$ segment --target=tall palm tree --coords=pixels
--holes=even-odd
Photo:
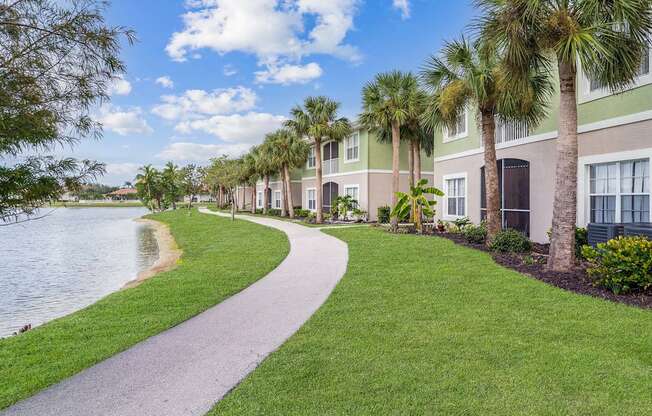
[[[552,90],[545,73],[530,71],[525,78],[525,94],[519,94],[522,90],[513,88],[503,75],[505,71],[504,65],[496,49],[480,42],[473,42],[463,39],[445,43],[441,54],[429,58],[421,73],[422,80],[432,93],[424,119],[425,124],[433,128],[450,126],[455,124],[460,116],[473,109],[480,123],[484,148],[485,179],[487,200],[487,244],[491,244],[494,237],[502,228],[499,182],[495,142],[496,117],[506,119],[519,117],[532,126],[539,122],[546,114],[546,106]]]
[[[395,71],[376,75],[374,81],[367,84],[362,90],[363,102],[363,111],[359,118],[362,125],[369,130],[382,134],[383,131],[391,130],[392,144],[392,188],[391,203],[393,208],[397,203],[399,188],[399,172],[401,128],[407,125],[409,121],[419,117],[419,111],[422,107],[422,100],[423,96],[419,88],[417,79],[413,74]],[[398,217],[392,217],[391,222],[392,229],[396,230],[398,226]]]
[[[151,212],[156,209],[154,203],[157,199],[159,180],[159,171],[150,164],[140,167],[136,179],[137,187],[142,195],[142,196]],[[159,200],[158,205],[158,209],[162,208]]]
[[[263,213],[268,214],[268,208],[270,203],[269,198],[269,184],[270,176],[278,171],[273,161],[271,147],[267,140],[259,146],[256,160],[256,170],[263,179],[264,186],[263,195]]]
[[[290,218],[294,218],[294,203],[291,189],[291,170],[303,166],[306,162],[310,149],[310,145],[305,141],[298,137],[294,131],[286,128],[275,131],[272,135],[273,139],[271,143],[273,156],[276,162],[280,167],[284,183],[284,187],[286,190],[284,199],[287,198],[287,204]]]
[[[247,179],[247,183],[251,188],[251,213],[255,215],[256,209],[256,186],[257,182],[260,177],[257,167],[257,159],[259,156],[259,150],[257,146],[253,146],[247,154],[243,156],[243,168]]]
[[[290,128],[300,137],[312,141],[315,147],[316,165],[316,223],[323,223],[323,210],[322,203],[323,199],[322,178],[322,159],[321,146],[323,140],[333,140],[338,142],[351,134],[352,128],[350,121],[346,118],[338,116],[339,103],[325,96],[307,97],[303,106],[296,106],[291,111],[292,119],[285,123],[286,127]]]
[[[162,172],[162,177],[166,203],[171,204],[174,210],[178,209],[176,203],[180,195],[180,179],[181,173],[177,165],[170,161],[166,163],[166,164]]]
[[[578,134],[576,91],[578,70],[578,63],[589,77],[614,91],[618,91],[631,84],[636,76],[652,31],[652,6],[650,0],[538,0],[476,0],[477,5],[485,12],[477,24],[484,39],[495,43],[505,51],[505,58],[512,77],[517,80],[534,66],[546,70],[550,78],[559,81],[560,99],[555,190],[550,255],[547,268],[556,271],[570,271],[575,265],[575,234],[577,198]]]

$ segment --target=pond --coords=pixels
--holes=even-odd
[[[143,208],[58,208],[44,218],[20,224],[0,227],[0,337],[9,336],[28,323],[33,327],[83,308],[119,289],[153,264],[158,259],[158,248],[153,228],[146,224],[133,221],[148,212]]]

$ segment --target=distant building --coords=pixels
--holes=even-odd
[[[134,200],[137,199],[137,190],[133,188],[122,188],[107,194],[107,197],[114,201]]]

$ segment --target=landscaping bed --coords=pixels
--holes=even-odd
[[[546,266],[549,244],[532,243],[532,252],[523,254],[517,253],[500,253],[489,250],[486,245],[469,243],[462,234],[449,232],[435,232],[430,235],[442,237],[461,245],[490,253],[496,263],[560,288],[574,292],[643,308],[652,308],[652,289],[642,293],[616,294],[610,290],[596,285],[587,273],[587,265],[584,261],[579,262],[576,269],[570,273],[564,273],[549,271]]]

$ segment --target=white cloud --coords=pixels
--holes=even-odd
[[[168,76],[161,76],[155,80],[155,83],[161,85],[162,87],[170,89],[174,87],[174,83],[170,77]]]
[[[192,0],[187,3],[191,10],[183,15],[184,29],[173,34],[165,49],[171,58],[177,61],[185,61],[188,54],[200,49],[211,49],[221,54],[237,51],[253,54],[257,56],[259,64],[267,67],[268,72],[275,68],[300,63],[303,56],[314,54],[328,54],[355,62],[361,59],[357,48],[345,42],[346,34],[352,30],[359,0]]]
[[[229,64],[228,64],[224,66],[223,71],[224,75],[227,76],[232,76],[236,74],[238,72],[236,68]]]
[[[393,7],[399,10],[403,19],[408,19],[410,16],[410,7],[409,0],[393,0]]]
[[[114,132],[120,135],[125,136],[133,134],[151,134],[153,130],[142,116],[142,111],[139,106],[128,109],[124,109],[110,105],[106,105],[101,107],[98,115],[94,118],[102,124],[103,128]]]
[[[245,114],[217,115],[209,118],[186,121],[177,124],[175,128],[176,131],[183,134],[189,134],[198,131],[213,135],[221,140],[232,143],[246,143],[253,144],[262,142],[265,135],[270,132],[281,127],[286,118],[282,116],[265,113],[250,112]]]
[[[152,109],[152,113],[164,119],[171,120],[198,118],[202,116],[211,115],[226,114],[251,110],[255,107],[258,98],[255,92],[248,88],[244,87],[234,87],[236,88],[220,89],[209,92],[202,90],[187,90],[184,94],[179,96],[171,95],[161,96],[162,103],[156,106]]]
[[[134,163],[108,163],[106,166],[106,174],[101,178],[101,182],[111,185],[120,186],[126,181],[133,182],[135,177],[136,176],[141,165]]]
[[[261,83],[267,83],[287,85],[298,83],[299,84],[304,84],[320,77],[323,73],[322,68],[315,62],[304,65],[292,65],[288,64],[280,66],[273,65],[269,66],[267,70],[256,72],[256,82]]]
[[[206,162],[213,158],[225,155],[237,157],[245,153],[250,147],[250,145],[244,144],[202,144],[187,142],[180,142],[170,144],[155,156],[160,159],[176,161],[177,162]]]
[[[122,76],[118,76],[112,80],[108,88],[108,95],[129,95],[132,89],[131,83]]]

